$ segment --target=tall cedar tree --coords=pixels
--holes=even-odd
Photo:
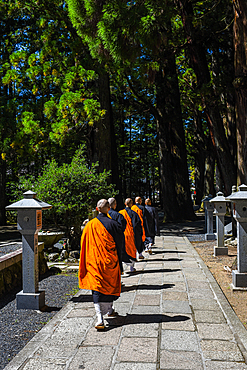
[[[208,65],[207,56],[203,39],[199,25],[193,25],[196,24],[192,1],[188,0],[178,0],[176,3],[180,12],[187,41],[187,46],[190,58],[191,65],[197,77],[197,86],[200,88],[209,129],[213,145],[216,153],[219,170],[224,183],[225,191],[226,195],[231,193],[232,185],[236,184],[236,167],[229,143],[227,139],[226,132],[223,122],[221,111],[219,108],[219,96],[215,91],[211,83],[210,71]]]
[[[190,194],[183,124],[181,114],[180,100],[174,51],[171,45],[172,29],[170,22],[170,9],[167,13],[167,2],[133,2],[127,3],[116,1],[98,1],[88,0],[82,1],[68,0],[69,9],[72,21],[79,33],[88,42],[92,55],[102,60],[109,60],[109,53],[117,68],[123,65],[128,80],[130,88],[140,104],[143,104],[145,108],[149,107],[156,121],[159,146],[159,150],[161,185],[161,191],[165,220],[194,219],[194,214]],[[154,95],[149,97],[143,93],[150,82],[150,73],[153,77],[152,80]],[[143,60],[146,65],[156,64],[149,68],[149,76],[143,72]],[[133,78],[139,69],[139,77]],[[141,90],[137,87],[142,81]]]
[[[247,4],[245,0],[233,0],[235,16],[234,23],[234,35],[235,57],[235,78],[234,83],[236,94],[236,114],[238,153],[238,185],[245,183],[247,183],[247,131],[246,127],[247,107]]]

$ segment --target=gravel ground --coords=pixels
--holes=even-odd
[[[21,248],[22,248],[22,244],[21,242],[19,243],[7,244],[3,244],[1,245],[0,243],[0,257],[4,255],[15,251]]]
[[[48,308],[47,312],[39,312],[32,310],[16,310],[16,303],[15,294],[22,289],[20,288],[4,297],[0,301],[0,370],[2,370],[9,362],[46,323],[72,298],[78,289],[78,279],[76,274],[71,273],[65,275],[61,274],[57,275],[51,275],[44,278],[39,284],[39,288],[45,290],[45,301]]]
[[[205,234],[188,234],[184,235],[187,236],[188,240],[191,241],[205,241]]]

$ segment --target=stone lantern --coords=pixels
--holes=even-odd
[[[203,200],[205,212],[205,230],[206,232],[205,236],[205,240],[215,240],[215,235],[213,231],[213,217],[214,205],[209,201],[212,199],[212,195],[211,194],[206,197]]]
[[[17,303],[17,309],[35,309],[37,310],[45,306],[45,291],[39,291],[38,282],[39,275],[38,266],[38,232],[42,227],[42,210],[51,208],[52,206],[40,200],[36,199],[36,192],[28,191],[23,194],[25,198],[6,207],[7,210],[13,211],[17,211],[17,227],[22,235],[22,268],[23,290],[16,295]]]
[[[247,186],[243,184],[243,185],[239,186],[239,191],[228,196],[227,199],[231,200],[233,208],[233,216],[237,222],[237,266],[238,270],[232,270],[232,284],[233,288],[247,288]]]
[[[216,197],[215,197],[209,201],[214,205],[214,213],[216,216],[216,221],[217,241],[217,245],[214,249],[214,256],[223,255],[228,255],[228,247],[224,247],[224,217],[226,213],[226,198],[224,197],[222,192],[218,192]]]

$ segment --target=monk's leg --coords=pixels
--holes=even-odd
[[[102,329],[104,328],[104,324],[103,315],[101,310],[101,306],[100,303],[94,303],[95,310],[96,312],[97,320],[95,328],[98,329]]]

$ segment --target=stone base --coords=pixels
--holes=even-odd
[[[23,293],[23,291],[21,291],[16,295],[17,309],[28,309],[39,310],[43,307],[45,306],[45,291],[40,291],[36,293]]]
[[[237,290],[234,288],[247,288],[247,273],[241,273],[237,271],[239,270],[233,270],[232,273],[232,286],[233,290]]]
[[[228,247],[216,247],[215,245],[214,250],[214,256],[224,255],[228,255]]]
[[[205,240],[216,240],[216,236],[213,232],[213,234],[206,233],[205,236]]]

